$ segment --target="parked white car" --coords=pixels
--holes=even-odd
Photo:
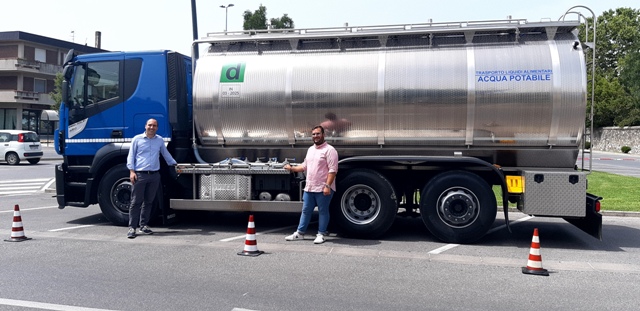
[[[0,129],[0,161],[6,161],[8,164],[13,165],[19,164],[21,160],[26,160],[31,164],[37,164],[43,156],[39,135],[33,131],[19,130],[4,130]]]

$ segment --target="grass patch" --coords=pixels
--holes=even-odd
[[[640,178],[638,178],[602,172],[593,171],[588,177],[588,192],[595,195],[602,197],[601,206],[601,210],[618,211],[627,211],[640,212]],[[494,186],[493,189],[496,196],[499,209],[502,205],[499,186]],[[509,207],[515,207],[515,204],[510,203]]]
[[[602,172],[592,172],[588,177],[588,192],[604,198],[601,201],[601,210],[626,211],[631,211],[640,212],[640,178],[619,175]]]

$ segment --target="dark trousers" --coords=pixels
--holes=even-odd
[[[142,227],[148,224],[150,219],[153,206],[153,202],[160,185],[161,178],[159,171],[153,174],[137,173],[137,180],[133,186],[132,191],[131,205],[129,211],[129,228],[135,228]]]

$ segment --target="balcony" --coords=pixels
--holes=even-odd
[[[55,65],[34,61],[29,61],[22,59],[0,59],[0,71],[13,71],[45,74],[54,75],[62,71],[62,66]]]
[[[0,102],[5,103],[35,104],[43,105],[49,107],[55,103],[47,93],[40,93],[27,91],[13,90],[0,90]]]

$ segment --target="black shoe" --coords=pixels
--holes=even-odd
[[[139,230],[140,233],[143,234],[149,235],[153,234],[153,232],[149,227],[145,225],[146,226],[142,226]]]
[[[130,239],[132,239],[136,237],[136,232],[135,228],[129,228],[129,230],[127,236]]]

